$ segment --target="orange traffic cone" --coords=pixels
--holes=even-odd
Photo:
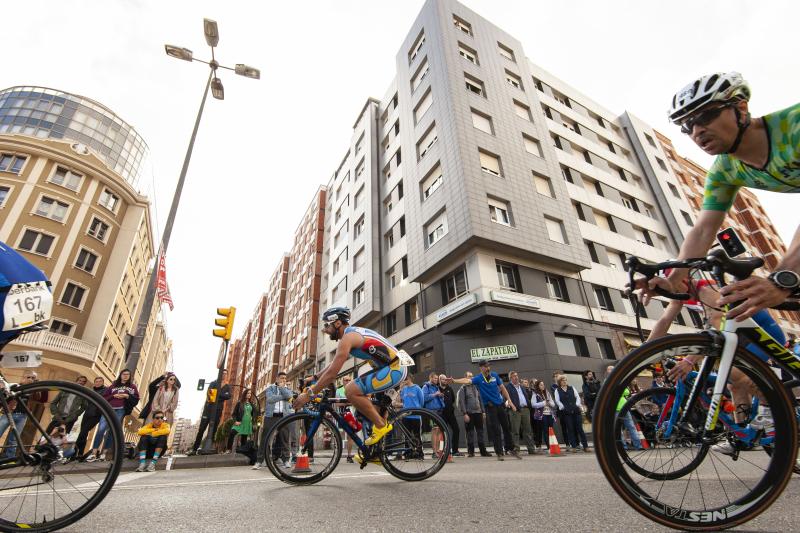
[[[562,454],[561,449],[557,439],[554,432],[553,427],[549,427],[549,454],[552,458],[552,456],[558,456]]]
[[[305,444],[306,438],[304,434],[300,436],[300,451],[297,456],[295,464],[292,470],[292,473],[309,473],[311,472],[308,455],[302,451]]]
[[[643,449],[649,449],[649,445],[642,432],[638,423],[637,424],[636,422],[635,427]]]

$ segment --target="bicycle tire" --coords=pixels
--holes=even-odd
[[[684,476],[695,470],[698,465],[705,459],[710,446],[706,443],[700,446],[697,453],[689,463],[675,470],[661,472],[647,469],[632,457],[629,450],[624,449],[618,441],[617,452],[626,464],[633,470],[645,477],[656,480],[673,480]],[[667,394],[675,395],[675,387],[658,387],[638,392],[629,398],[620,410],[617,416],[615,434],[619,434],[623,425],[621,420],[632,408],[636,404],[648,396]],[[648,441],[650,450],[643,450],[640,455],[651,454],[660,444],[657,439]],[[658,464],[656,460],[653,464],[654,468]],[[643,428],[646,437],[648,432]],[[674,445],[675,439],[670,444]],[[645,465],[650,463],[646,460]],[[662,461],[661,467],[665,466]]]
[[[421,408],[408,408],[397,411],[390,422],[397,427],[402,425],[402,420],[411,416],[415,416],[426,417],[445,430],[442,436],[442,441],[440,445],[443,451],[436,461],[432,462],[431,467],[422,472],[414,473],[405,472],[395,466],[394,462],[390,459],[390,455],[396,453],[392,448],[387,448],[387,443],[383,441],[383,448],[380,454],[381,462],[386,470],[392,475],[404,481],[421,481],[429,478],[439,472],[447,461],[451,448],[451,434],[443,418],[436,413],[427,409]],[[423,443],[419,441],[420,449],[422,452],[424,461],[424,450]]]
[[[339,430],[332,421],[324,417],[320,418],[320,425],[311,436],[312,440],[322,426],[326,428],[331,432],[333,455],[331,462],[324,468],[318,472],[307,476],[299,476],[277,464],[271,453],[274,443],[280,431],[295,423],[303,424],[306,419],[310,422],[317,419],[317,416],[302,411],[283,418],[271,428],[266,437],[265,455],[264,459],[268,468],[276,478],[288,484],[295,485],[311,485],[324,479],[333,472],[341,459],[342,447],[342,440]]]
[[[727,493],[728,504],[716,508],[700,510],[685,509],[681,500],[680,507],[672,506],[660,501],[661,492],[654,497],[636,483],[627,472],[617,453],[614,431],[616,416],[616,405],[625,387],[646,366],[667,356],[703,353],[713,357],[711,336],[703,333],[668,336],[646,343],[632,352],[619,363],[602,387],[596,402],[593,429],[596,441],[596,455],[601,469],[614,490],[637,512],[658,523],[671,528],[692,531],[710,531],[734,527],[750,520],[764,511],[779,497],[791,477],[797,450],[797,428],[792,402],[782,384],[775,374],[763,361],[740,346],[737,347],[734,362],[760,389],[771,408],[775,427],[775,450],[761,479],[745,494],[731,502]]]
[[[800,406],[795,401],[795,409],[796,417],[798,420],[798,443],[800,446]],[[800,453],[794,465],[793,470],[794,474],[800,475]],[[768,455],[772,454],[772,445],[766,445],[762,448]],[[793,394],[790,391],[789,394]]]
[[[95,493],[76,509],[65,515],[53,520],[49,520],[42,524],[24,523],[6,520],[0,517],[0,531],[44,533],[64,528],[75,523],[92,511],[105,497],[112,488],[119,474],[123,460],[123,444],[122,429],[113,410],[108,402],[90,388],[80,386],[74,383],[61,381],[39,381],[35,383],[11,387],[11,392],[23,395],[35,393],[43,389],[50,393],[55,389],[68,392],[91,401],[100,414],[111,422],[108,427],[112,435],[114,457],[103,481]],[[55,506],[56,489],[55,484],[56,476],[60,474],[64,476],[80,474],[80,470],[69,472],[64,464],[55,468],[51,484]],[[35,437],[37,441],[40,429],[37,425],[41,426],[38,421],[33,425],[36,429]],[[80,487],[69,482],[72,487],[71,492],[79,491]],[[38,501],[34,506],[34,512],[38,512]]]

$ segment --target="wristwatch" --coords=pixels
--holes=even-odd
[[[800,276],[795,272],[788,270],[779,270],[768,275],[767,279],[771,281],[776,286],[781,289],[789,289],[793,295],[797,293],[800,286]]]

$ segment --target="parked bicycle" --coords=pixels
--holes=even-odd
[[[342,452],[342,441],[340,429],[346,433],[360,451],[362,469],[369,463],[381,464],[393,476],[406,481],[419,481],[427,479],[436,474],[446,463],[450,448],[450,433],[445,421],[437,414],[424,408],[410,408],[395,410],[388,395],[382,393],[376,394],[373,403],[394,427],[391,433],[373,446],[366,446],[359,433],[338,411],[337,407],[348,402],[343,398],[329,398],[329,391],[325,390],[310,402],[302,411],[284,418],[272,427],[266,438],[266,463],[271,472],[279,479],[289,484],[304,485],[317,483],[331,474],[340,461]],[[295,433],[300,434],[298,456],[294,466],[287,465],[280,457],[288,457],[289,436]],[[430,435],[436,431],[442,436],[437,442],[438,449],[433,449]],[[307,458],[308,453],[314,457]]]
[[[732,527],[750,520],[768,508],[780,496],[795,469],[798,440],[795,398],[789,392],[800,377],[800,359],[774,339],[751,318],[740,322],[728,319],[718,329],[710,327],[703,332],[668,336],[645,343],[619,362],[604,384],[597,398],[593,427],[598,461],[603,472],[616,492],[638,512],[665,526],[683,530],[706,531]],[[647,265],[632,257],[626,261],[632,288],[637,272],[649,279],[668,268],[682,268],[711,273],[719,287],[724,287],[727,274],[743,280],[764,263],[760,258],[731,259],[721,250],[713,250],[707,257]],[[670,361],[689,355],[702,357],[699,368],[681,387],[646,390],[622,401],[629,386],[636,381],[650,381],[655,372],[668,366]],[[741,372],[751,383],[751,403],[739,413],[726,411],[726,388],[733,368]],[[631,451],[624,440],[621,419],[635,408],[645,423],[645,437],[650,436],[653,445],[646,450]],[[770,406],[771,420],[759,427],[754,423],[759,406]],[[666,298],[687,299],[689,295],[661,291]],[[793,381],[782,382],[776,370],[783,370]],[[757,351],[745,349],[750,344],[757,346]],[[730,444],[725,452],[721,451],[723,443]],[[784,303],[780,308],[797,308]]]

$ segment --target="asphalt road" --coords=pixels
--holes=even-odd
[[[235,531],[473,531],[488,532],[516,530],[556,532],[637,531],[668,531],[633,512],[610,488],[599,470],[593,453],[557,457],[536,456],[499,462],[491,458],[458,458],[430,480],[410,484],[392,477],[377,465],[370,465],[363,471],[343,461],[331,476],[315,486],[293,487],[276,480],[268,470],[254,471],[247,467],[209,468],[122,474],[112,492],[94,512],[66,532],[109,532],[156,531],[160,532]],[[796,475],[781,497],[769,511],[735,531],[783,532],[800,531],[800,479]]]

